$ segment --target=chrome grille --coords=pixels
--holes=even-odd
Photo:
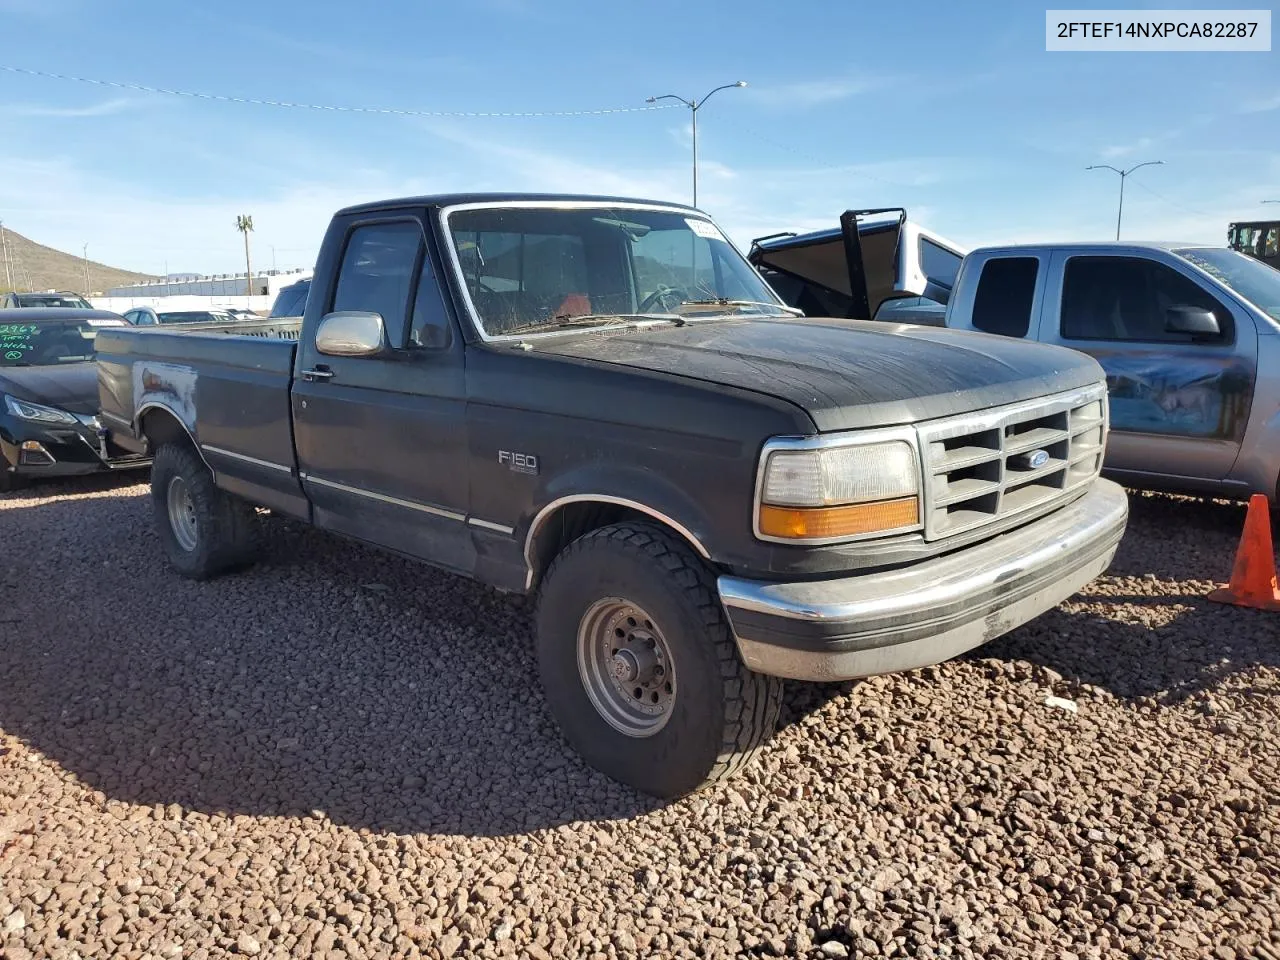
[[[927,541],[939,539],[1068,497],[1094,479],[1101,469],[1107,426],[1106,387],[1101,385],[985,411],[935,421],[918,427],[924,471],[924,534]],[[1048,458],[1037,465],[1030,456],[1041,450]]]

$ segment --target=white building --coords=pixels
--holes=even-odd
[[[97,308],[122,313],[132,308],[146,306],[155,309],[182,310],[197,310],[239,308],[264,314],[269,311],[280,289],[312,276],[313,270],[304,269],[285,272],[268,271],[252,277],[254,296],[246,295],[246,274],[215,275],[188,280],[152,281],[112,288],[105,297],[90,297],[90,302]]]
[[[230,297],[243,297],[247,295],[246,274],[221,274],[188,280],[156,280],[112,288],[106,293],[106,298],[117,299],[133,298],[140,299],[177,296]],[[266,271],[254,274],[251,281],[253,296],[274,298],[281,288],[311,276],[310,268],[291,271]]]

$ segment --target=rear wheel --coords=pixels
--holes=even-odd
[[[151,473],[151,492],[157,529],[170,564],[182,575],[194,579],[205,579],[252,562],[258,547],[258,524],[253,508],[218,489],[208,468],[189,446],[167,443],[156,452]]]
[[[748,671],[740,658],[716,594],[712,574],[680,541],[659,528],[639,523],[625,523],[594,530],[566,547],[543,579],[537,611],[537,642],[540,672],[550,707],[568,741],[591,764],[614,779],[661,798],[679,797],[738,770],[752,758],[777,725],[781,681]]]

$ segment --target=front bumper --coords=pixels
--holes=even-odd
[[[6,417],[0,424],[0,470],[22,478],[59,477],[78,476],[102,472],[145,468],[151,464],[151,457],[138,456],[109,444],[107,458],[103,459],[95,437],[88,427],[32,424]],[[38,449],[24,450],[23,443],[39,443]]]
[[[1099,478],[1083,497],[1032,523],[936,559],[887,571],[824,581],[770,583],[722,575],[717,584],[745,665],[759,673],[804,680],[839,680],[913,669],[943,661],[1005,634],[1067,598],[1107,569],[1124,532],[1128,513],[1126,493],[1117,484]]]

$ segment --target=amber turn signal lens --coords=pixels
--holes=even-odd
[[[918,508],[916,496],[896,499],[824,508],[793,508],[762,504],[759,509],[759,526],[761,534],[771,537],[793,539],[822,539],[851,536],[912,526],[918,523]]]

